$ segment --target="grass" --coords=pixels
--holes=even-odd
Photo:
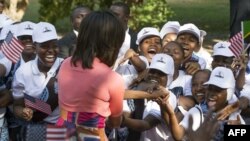
[[[204,47],[210,49],[217,41],[222,40],[227,40],[229,36],[229,0],[167,0],[169,5],[174,12],[173,16],[168,19],[171,20],[177,20],[182,24],[190,22],[195,24],[201,29],[207,31],[207,35],[204,41]],[[23,20],[28,20],[36,22],[40,21],[39,20],[39,15],[38,11],[39,9],[39,5],[38,0],[30,0],[30,3],[28,7],[24,16]],[[66,32],[70,30],[70,25],[69,20],[66,16],[66,18],[59,20],[55,25],[59,34],[62,35]]]
[[[169,5],[172,9],[175,12],[173,16],[168,19],[171,20],[176,20],[180,22],[180,24],[188,23],[189,22],[193,23],[199,27],[199,28],[204,30],[207,32],[207,36],[205,38],[204,43],[204,47],[212,49],[211,48],[214,44],[220,40],[227,40],[229,36],[229,27],[230,15],[229,0],[167,0],[167,1]]]

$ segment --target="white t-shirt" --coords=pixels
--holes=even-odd
[[[4,65],[4,66],[6,70],[5,76],[9,76],[8,75],[10,71],[12,66],[12,62],[7,58],[4,56],[4,57],[0,59],[0,64]]]
[[[200,56],[198,62],[201,68],[201,69],[205,69],[207,65],[205,59],[204,59],[201,57]]]
[[[245,75],[245,84],[246,84],[250,85],[250,73],[246,72]],[[247,66],[249,70],[250,67],[250,60],[249,59]]]
[[[128,87],[135,78],[137,78],[138,74],[137,70],[135,68],[132,64],[129,64],[129,60],[127,60],[127,61],[120,65],[119,65],[115,71],[120,74],[123,78],[125,82],[125,88],[127,89]],[[149,66],[149,64],[146,58],[147,57],[141,56],[138,57],[146,64],[146,68],[150,67]]]
[[[12,64],[12,63],[9,59],[4,56],[2,56],[0,60],[0,64],[4,65],[4,66],[6,69],[5,77],[7,77],[9,74],[11,70]],[[5,115],[6,109],[7,108],[0,108],[0,119]],[[4,89],[6,88],[5,84],[1,86],[0,85],[0,89]],[[22,58],[21,56],[21,63],[20,65],[25,63],[23,59]],[[0,127],[2,127],[3,123],[3,122],[1,119],[0,122]]]
[[[148,102],[143,114],[143,118],[150,114],[162,122],[155,127],[150,129],[143,132],[142,132],[140,140],[143,141],[166,141],[166,140],[170,141],[174,141],[173,137],[172,137],[170,129],[167,126],[164,120],[162,119],[159,105],[156,102],[152,101],[148,101]],[[176,100],[176,98],[174,94],[170,92],[169,102],[172,107],[175,108],[177,103]]]
[[[248,84],[246,83],[243,87],[243,88],[240,93],[240,97],[244,97],[242,96],[246,97],[250,102],[250,84]],[[249,105],[250,107],[250,103],[249,101]]]
[[[211,64],[213,60],[213,59],[210,53],[202,47],[201,47],[199,51],[197,52],[195,52],[193,53],[199,57],[204,59],[206,63],[206,69],[207,69],[211,70],[212,68],[211,69]]]
[[[191,82],[192,76],[190,75],[186,75],[184,71],[180,70],[179,71],[179,76],[173,81],[172,82],[169,86],[169,89],[176,89],[172,91],[176,91],[177,92],[173,94],[177,95],[177,93],[181,93],[185,96],[192,95],[191,88]]]
[[[128,89],[128,87],[132,82],[136,77],[137,79],[138,73],[134,66],[133,65],[128,63],[130,61],[128,60],[122,64],[116,68],[118,69],[114,70],[121,75],[124,80],[125,88]],[[131,111],[127,103],[127,100],[123,100],[123,110],[127,112],[131,112]],[[149,66],[149,64],[147,60],[144,56],[139,56],[140,59],[146,64],[146,68],[150,67]]]
[[[119,51],[118,56],[114,64],[113,70],[117,70],[115,69],[117,68],[119,63],[122,58],[124,58],[124,56],[127,51],[130,47],[131,37],[129,33],[128,34],[129,29],[127,29],[125,33],[125,38],[123,43]]]
[[[40,98],[40,97],[42,94],[42,92],[46,85],[46,78],[44,74],[39,71],[37,64],[38,58],[34,59],[36,60],[32,60],[20,66],[17,70],[15,74],[14,79],[12,85],[13,92],[12,94],[14,99],[16,99],[24,97],[24,92],[29,95],[33,97]],[[59,111],[58,106],[49,116],[43,120],[51,123],[56,123],[58,118],[59,118]],[[57,58],[55,62],[47,74],[47,77],[52,77],[55,75],[55,71],[60,65],[63,60],[62,58]]]

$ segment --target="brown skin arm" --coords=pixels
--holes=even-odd
[[[145,70],[146,68],[146,66],[145,62],[142,61],[139,57],[140,56],[134,56],[130,58],[130,61],[133,65],[137,71],[139,73]]]
[[[231,66],[234,71],[234,72],[239,70],[239,73],[237,77],[236,78],[236,87],[238,90],[242,90],[245,83],[245,74],[247,63],[248,62],[245,56],[246,55],[241,54],[239,58],[234,58],[234,60]]]
[[[168,96],[164,97],[161,97],[156,100],[158,104],[159,104],[161,109],[162,117],[167,124],[169,124],[170,129],[173,136],[175,140],[180,140],[184,137],[185,133],[185,129],[181,126],[180,127],[179,122],[175,114],[174,110],[170,104],[169,103],[167,99],[168,99]]]
[[[106,122],[107,127],[110,128],[116,128],[120,127],[122,120],[122,114],[121,116],[115,117],[110,117],[112,116],[108,117],[108,118]]]
[[[6,89],[2,90],[0,92],[0,108],[5,107],[13,103],[13,99],[11,91],[10,91]]]
[[[124,116],[124,118],[123,125],[136,131],[140,132],[148,130],[158,125],[160,122],[157,118],[149,114],[149,115],[142,120],[138,119],[134,119],[127,117]]]
[[[125,61],[129,59],[130,61],[137,71],[139,73],[145,70],[146,68],[146,64],[139,58],[139,54],[137,53],[132,49],[128,49],[124,56],[124,58],[118,63],[121,64],[125,62]]]
[[[160,86],[158,88],[151,91],[150,92],[150,93],[145,91],[137,90],[125,90],[125,91],[124,99],[145,99],[143,98],[148,99],[156,99],[158,97],[165,96],[163,95],[168,95],[168,93],[164,87]]]
[[[6,70],[5,66],[2,64],[0,64],[0,77],[1,77],[5,76]]]

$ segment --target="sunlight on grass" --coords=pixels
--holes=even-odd
[[[202,29],[206,30],[208,34],[207,35],[204,41],[204,46],[208,47],[209,48],[218,41],[221,40],[227,40],[229,36],[229,25],[230,17],[229,0],[167,0],[167,1],[169,5],[175,13],[173,17],[170,18],[170,20],[176,20],[180,22],[182,24],[190,22],[195,24],[196,25],[201,29]]]

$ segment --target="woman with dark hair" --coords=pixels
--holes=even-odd
[[[59,96],[60,118],[57,123],[58,126],[76,127],[80,140],[95,139],[102,141],[108,140],[105,134],[105,122],[108,127],[113,128],[119,127],[122,119],[122,108],[123,110],[122,102],[125,89],[122,77],[110,68],[114,63],[117,57],[120,48],[124,40],[125,34],[124,27],[119,19],[109,11],[97,11],[91,13],[84,18],[80,26],[76,49],[72,57],[67,58],[62,64],[58,76]]]

